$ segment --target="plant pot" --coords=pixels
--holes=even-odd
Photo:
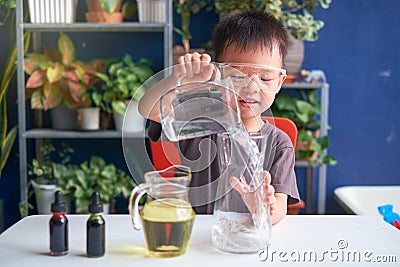
[[[285,59],[285,67],[289,75],[296,75],[300,70],[303,62],[304,56],[304,41],[296,39],[288,32],[289,42],[288,51],[287,55]]]
[[[123,115],[116,112],[113,113],[116,130],[127,132],[143,132],[144,134],[145,128],[145,120],[140,114],[138,111],[138,101],[133,100],[127,103],[127,110],[125,114]]]
[[[79,128],[82,130],[99,130],[100,126],[100,108],[96,107],[87,107],[83,108],[79,108],[78,110],[78,114],[77,121],[78,119]]]
[[[112,128],[113,122],[112,118],[112,114],[100,112],[100,129],[103,130],[107,130]]]
[[[165,0],[137,0],[139,22],[144,23],[165,23]]]
[[[77,0],[28,0],[29,11],[31,23],[72,23],[75,21],[77,2]]]
[[[38,214],[51,214],[51,205],[54,201],[54,196],[56,189],[56,185],[54,184],[42,184],[38,183],[33,180],[31,182],[34,189],[37,207]],[[63,200],[66,204],[67,213],[69,213],[71,209],[70,201],[70,197],[65,195],[64,194],[63,199]]]
[[[121,12],[115,12],[111,13],[103,12],[87,12],[85,15],[87,22],[94,23],[98,23],[115,24],[122,23],[123,19],[123,13]]]
[[[56,184],[41,184],[37,183],[34,181],[32,181],[32,186],[34,189],[37,207],[38,214],[51,214],[51,205],[54,201],[54,193],[56,188]]]
[[[50,109],[51,118],[52,128],[58,130],[73,130],[77,129],[78,124],[77,121],[77,112],[68,108],[62,101],[58,106],[51,110]]]

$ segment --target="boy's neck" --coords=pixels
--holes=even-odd
[[[242,121],[247,131],[251,133],[255,133],[260,131],[262,127],[265,123],[261,118],[261,116],[256,116],[258,117],[255,117],[247,119],[242,119]]]

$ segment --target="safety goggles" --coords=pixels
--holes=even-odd
[[[263,65],[254,64],[238,63],[225,63],[224,74],[225,78],[229,77],[232,81],[236,87],[244,87],[248,85],[252,81],[256,81],[260,88],[264,90],[277,90],[280,84],[286,76],[286,70],[280,68]]]

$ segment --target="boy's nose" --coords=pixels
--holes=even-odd
[[[251,75],[247,83],[242,89],[245,92],[249,94],[256,93],[260,91],[260,89],[257,83],[257,81],[258,77],[255,75]]]

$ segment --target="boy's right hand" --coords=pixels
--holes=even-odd
[[[174,69],[174,74],[176,78],[179,78],[182,83],[193,81],[200,81],[198,82],[206,81],[210,79],[213,73],[213,65],[209,63],[211,63],[211,59],[210,55],[206,54],[201,54],[197,52],[192,53],[188,53],[178,58],[177,64]]]

